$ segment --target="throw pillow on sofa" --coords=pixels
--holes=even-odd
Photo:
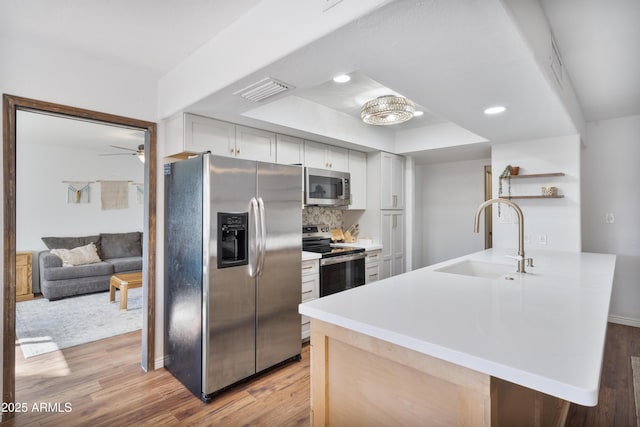
[[[52,249],[51,253],[62,259],[63,267],[97,263],[102,261],[98,255],[96,246],[93,242],[87,245],[78,247],[71,249]]]

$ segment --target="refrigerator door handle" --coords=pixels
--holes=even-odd
[[[250,247],[250,252],[249,256],[250,260],[249,265],[249,274],[252,278],[257,276],[259,272],[259,259],[261,251],[261,240],[259,216],[259,210],[257,198],[251,198],[250,203],[250,210],[253,221],[254,236],[251,240]]]
[[[258,201],[260,221],[260,251],[258,267],[257,276],[261,273],[263,269],[265,256],[266,252],[266,230],[265,209],[264,200],[260,197],[258,197]]]

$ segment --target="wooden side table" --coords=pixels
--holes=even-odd
[[[137,288],[142,287],[142,272],[135,272],[133,273],[124,273],[113,275],[110,279],[110,286],[109,297],[110,303],[115,302],[115,288],[120,289],[120,310],[127,311],[128,289]]]
[[[32,252],[28,251],[21,252],[16,252],[16,302],[33,299],[32,282]]]

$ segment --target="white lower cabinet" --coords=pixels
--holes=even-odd
[[[301,302],[306,302],[318,298],[319,294],[319,261],[315,259],[313,260],[306,260],[302,262],[302,291]],[[306,341],[310,336],[310,320],[307,316],[301,315],[301,338]]]
[[[365,265],[365,284],[371,283],[379,280],[380,276],[380,268],[381,250],[372,250],[366,252]]]
[[[404,211],[381,211],[381,237],[380,242],[383,246],[380,261],[380,279],[391,277],[404,272]]]

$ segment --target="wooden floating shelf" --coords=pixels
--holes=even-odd
[[[564,195],[545,196],[541,195],[524,195],[520,196],[501,196],[498,198],[505,199],[545,199],[560,198],[564,198]]]
[[[515,179],[534,178],[557,177],[561,176],[565,176],[565,173],[558,172],[560,173],[550,173],[532,174],[516,175],[510,176],[511,179]],[[510,178],[508,177],[504,177],[506,178],[501,178],[503,179]]]

